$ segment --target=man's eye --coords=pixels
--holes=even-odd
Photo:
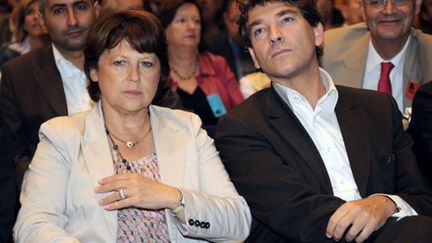
[[[284,17],[282,20],[282,22],[292,22],[294,19],[295,18],[289,17]]]
[[[380,6],[385,4],[385,1],[381,0],[370,0],[369,3],[371,6]]]
[[[56,15],[60,15],[64,13],[65,11],[65,9],[63,8],[54,8],[52,11],[53,14]]]
[[[74,6],[76,10],[82,11],[87,9],[87,4],[83,3],[78,3],[80,4],[77,4]]]
[[[254,30],[253,33],[254,36],[258,36],[262,34],[264,32],[264,28],[258,28]]]

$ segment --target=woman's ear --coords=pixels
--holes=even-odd
[[[95,82],[99,81],[98,80],[97,70],[95,69],[91,69],[90,71],[90,75],[91,81]]]

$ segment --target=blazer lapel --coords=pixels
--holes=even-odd
[[[315,145],[305,129],[292,111],[285,102],[281,99],[272,87],[268,94],[267,101],[267,109],[269,120],[274,129],[281,135],[281,139],[285,140],[297,153],[301,157],[302,157],[305,163],[309,165],[310,169],[321,182],[320,184],[322,188],[326,193],[333,194],[333,192],[329,177],[323,161]]]
[[[182,136],[181,128],[176,127],[174,123],[165,117],[165,116],[170,114],[164,114],[164,110],[160,110],[153,106],[150,106],[150,115],[153,139],[158,161],[160,177],[162,182],[174,186],[184,185],[185,163],[188,161],[187,154],[183,148],[185,136]]]
[[[349,70],[349,75],[344,82],[350,82],[350,87],[362,88],[363,85],[364,73],[366,66],[365,64],[367,56],[369,43],[370,39],[370,34],[366,33],[360,37],[352,47],[348,49],[345,53],[343,57],[345,64],[347,70]],[[333,77],[336,78],[338,77]]]
[[[335,110],[338,120],[340,128],[344,141],[352,172],[359,191],[362,197],[366,197],[366,190],[369,173],[370,161],[370,143],[368,134],[369,130],[365,112],[353,105],[349,97],[344,96],[343,90],[341,93],[339,87],[339,98]]]
[[[98,181],[101,179],[115,174],[114,169],[112,155],[105,131],[103,118],[100,101],[90,112],[86,120],[83,137],[82,148],[85,163],[86,163],[92,182],[93,189],[99,185]],[[102,208],[106,222],[113,238],[116,239],[117,233],[117,211],[108,211]],[[110,193],[95,193],[95,201],[98,201]]]
[[[56,66],[51,45],[45,46],[43,51],[45,54],[40,56],[36,62],[37,66],[34,70],[33,75],[34,75],[34,79],[41,89],[42,93],[49,103],[54,110],[59,116],[68,114],[66,100],[61,76]]]
[[[419,48],[418,39],[414,30],[412,30],[411,39],[406,51],[406,55],[404,63],[403,74],[403,95],[404,105],[403,103],[404,108],[411,106],[412,100],[406,97],[406,93],[408,86],[410,80],[415,83],[421,84],[421,83],[424,78],[422,67],[420,65],[419,60],[424,54],[418,52]]]

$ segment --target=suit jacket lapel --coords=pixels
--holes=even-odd
[[[61,76],[56,66],[51,45],[47,45],[49,46],[44,47],[43,52],[44,54],[40,56],[36,62],[36,67],[33,73],[34,79],[38,84],[44,96],[48,102],[58,115],[68,115],[66,100]]]
[[[321,182],[320,184],[322,188],[326,193],[333,194],[332,188],[328,174],[323,161],[315,145],[305,129],[292,111],[284,101],[283,101],[272,87],[268,94],[267,101],[266,103],[269,120],[274,129],[281,135],[281,139],[285,140],[289,145],[286,146],[292,146],[299,156],[303,158],[304,162],[307,163],[312,171]]]
[[[338,87],[339,97],[335,110],[345,145],[352,172],[359,191],[362,197],[366,197],[366,192],[370,163],[370,143],[368,133],[368,123],[365,112],[352,104],[350,97],[345,96],[341,88]]]
[[[424,78],[422,67],[420,65],[418,60],[420,59],[423,54],[418,52],[419,49],[418,38],[414,30],[410,30],[412,31],[410,43],[409,43],[406,51],[406,55],[404,63],[403,74],[403,88],[402,92],[403,98],[403,103],[404,108],[411,106],[412,100],[408,99],[406,95],[406,92],[408,88],[408,84],[410,80],[416,83],[421,83]]]
[[[366,66],[365,64],[366,62],[370,37],[370,33],[366,33],[360,37],[353,46],[346,51],[343,58],[345,63],[346,69],[350,71],[350,76],[346,78],[350,83],[350,87],[362,88],[363,84],[364,74]],[[338,77],[333,77],[336,78]]]
[[[92,182],[93,189],[99,185],[98,181],[101,179],[115,174],[111,150],[106,135],[100,101],[90,112],[86,120],[84,130],[82,145],[82,149],[85,163],[86,163]],[[105,210],[101,207],[103,211],[107,225],[114,239],[116,239],[117,233],[117,210],[109,211]],[[108,195],[110,193],[95,193],[95,200],[97,201]]]

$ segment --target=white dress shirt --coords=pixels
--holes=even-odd
[[[403,103],[404,98],[403,81],[403,71],[406,54],[408,45],[412,37],[409,37],[401,51],[394,57],[389,60],[385,60],[378,54],[371,41],[369,43],[366,65],[364,76],[363,85],[363,89],[378,90],[378,82],[380,78],[381,68],[381,62],[389,62],[393,63],[394,67],[390,73],[390,78],[392,89],[392,95],[396,101],[399,109],[403,114],[404,110]]]
[[[354,179],[343,138],[340,129],[335,111],[335,107],[338,100],[338,92],[329,74],[324,70],[320,68],[320,77],[327,92],[318,100],[315,110],[303,95],[296,91],[280,84],[273,82],[274,87],[276,91],[288,105],[299,120],[311,138],[319,152],[328,173],[332,187],[334,195],[346,201],[349,201],[361,199],[361,197]],[[401,217],[418,214],[405,201],[398,196],[382,194],[390,197],[398,206],[399,212],[393,215],[395,217]]]
[[[52,45],[55,62],[61,76],[64,90],[65,93],[68,112],[68,116],[76,113],[90,110],[93,107],[94,103],[91,99],[87,90],[88,82],[85,73],[78,68],[66,59],[57,49],[54,45]]]

